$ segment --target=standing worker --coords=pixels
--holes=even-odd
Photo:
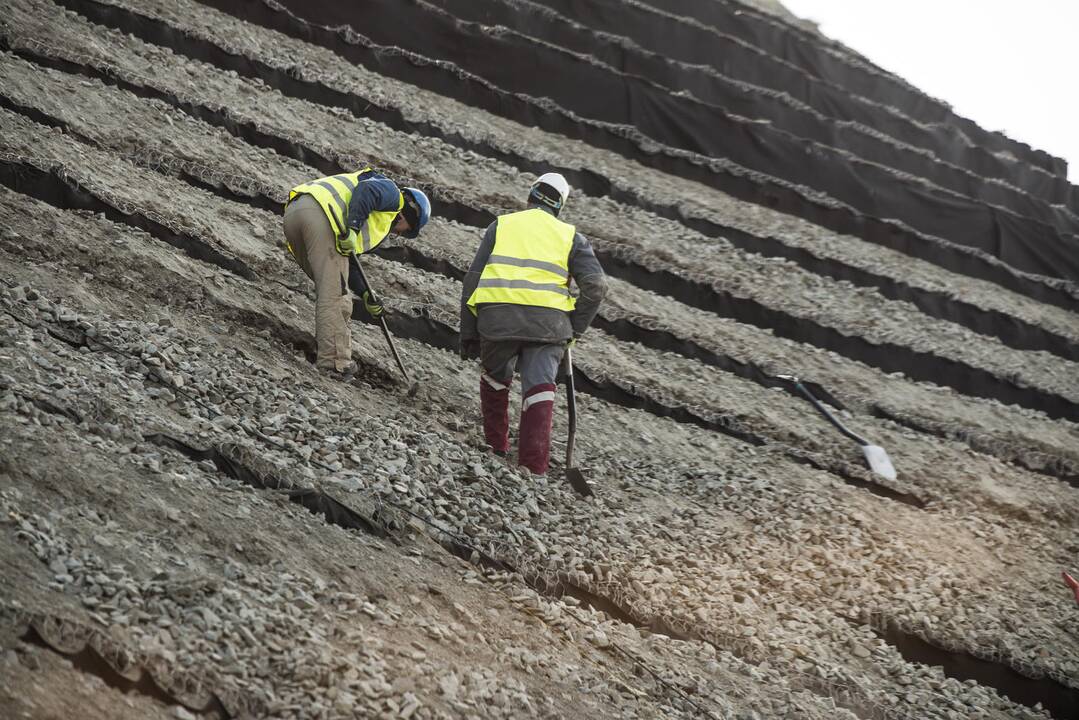
[[[284,232],[289,250],[295,260],[316,285],[316,306],[315,329],[318,368],[346,381],[356,373],[356,364],[352,361],[349,325],[352,311],[352,299],[349,291],[350,257],[370,251],[392,232],[414,239],[430,218],[431,208],[427,195],[415,188],[400,189],[390,179],[368,167],[358,172],[325,177],[296,186],[290,191],[284,214]],[[380,317],[383,307],[375,303],[370,288],[358,287],[366,310],[373,317]]]
[[[588,241],[571,225],[557,219],[569,195],[569,185],[560,173],[545,173],[530,187],[527,210],[500,216],[488,227],[464,281],[461,305],[461,357],[481,356],[480,400],[486,442],[496,454],[505,455],[509,449],[509,390],[516,368],[522,378],[522,405],[518,443],[518,463],[537,475],[544,475],[548,468],[556,374],[567,344],[576,340],[590,325],[608,288],[605,275]],[[581,294],[575,299],[569,291],[570,277],[576,282]]]

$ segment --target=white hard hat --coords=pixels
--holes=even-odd
[[[564,207],[570,192],[570,188],[565,178],[559,173],[545,173],[534,182],[530,189],[530,198],[534,198],[556,210],[560,210]],[[557,198],[549,197],[550,192],[544,192],[543,189],[538,190],[540,185],[545,185],[552,189],[558,194]]]

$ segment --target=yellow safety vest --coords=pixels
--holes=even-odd
[[[502,216],[497,219],[494,247],[482,273],[476,289],[466,303],[475,314],[478,303],[504,303],[547,307],[568,312],[575,308],[575,299],[570,295],[568,263],[576,228],[559,220],[543,210],[536,208]]]
[[[358,185],[369,180],[360,180],[360,176],[372,170],[368,167],[357,172],[326,177],[296,186],[290,192],[286,205],[299,195],[307,194],[313,197],[323,208],[336,239],[348,234],[350,245],[359,248],[358,252],[366,252],[377,246],[388,235],[397,216],[404,205],[404,196],[400,196],[397,211],[373,211],[369,215],[357,238],[355,230],[348,228],[346,222],[352,194]]]

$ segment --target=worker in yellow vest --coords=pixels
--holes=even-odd
[[[558,219],[571,191],[563,175],[547,172],[530,187],[526,210],[500,216],[488,227],[463,283],[461,302],[461,356],[481,358],[480,400],[486,442],[496,454],[505,455],[509,449],[509,389],[516,369],[522,377],[522,403],[518,442],[518,463],[539,476],[547,472],[557,371],[567,344],[576,340],[590,325],[607,290],[606,278],[589,242],[570,225]],[[571,293],[570,279],[580,288],[578,298]]]
[[[390,180],[369,167],[357,172],[341,174],[314,180],[297,186],[290,191],[284,214],[284,232],[289,250],[295,260],[316,285],[316,307],[315,328],[318,368],[346,380],[355,374],[356,366],[352,359],[349,327],[352,311],[352,299],[349,291],[350,257],[373,250],[391,231],[413,239],[430,218],[431,208],[427,195],[415,188],[400,189]],[[381,316],[383,308],[375,302],[369,288],[354,288],[361,293],[366,311],[374,317]]]

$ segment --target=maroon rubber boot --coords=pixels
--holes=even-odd
[[[484,374],[480,378],[480,394],[485,440],[494,453],[503,454],[507,453],[509,448],[509,417],[508,412],[511,380],[504,384]]]
[[[518,464],[528,468],[533,474],[540,475],[546,474],[549,464],[550,437],[552,425],[555,390],[555,384],[540,384],[529,389],[523,396],[518,441]]]

